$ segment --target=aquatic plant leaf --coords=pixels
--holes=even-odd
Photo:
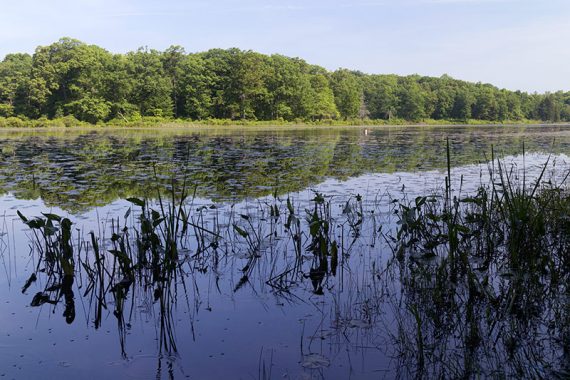
[[[144,207],[145,203],[144,201],[138,198],[133,197],[125,199],[127,200],[127,201],[141,207]]]
[[[18,209],[17,213],[18,215],[25,224],[26,222],[27,224],[28,220]]]
[[[51,236],[55,234],[58,230],[58,228],[53,226],[54,225],[46,225],[44,229],[45,233],[47,236]],[[49,219],[48,222],[50,222]]]
[[[290,198],[288,196],[287,201],[287,205],[288,211],[291,213],[289,214],[294,214],[294,209],[291,202]]]
[[[310,231],[311,236],[316,236],[318,232],[320,227],[320,223],[318,221],[314,221],[316,222],[313,222],[309,225]]]
[[[32,274],[26,282],[22,289],[22,293],[25,293],[27,290],[31,285],[31,284],[37,280],[36,274],[34,273],[32,273]]]
[[[159,285],[154,291],[153,293],[154,299],[155,302],[161,298],[163,293],[162,290],[162,289]]]
[[[233,224],[233,227],[236,232],[241,236],[245,238],[247,238],[249,234],[245,231],[239,227],[235,224]]]
[[[319,239],[320,253],[320,254],[322,258],[326,257],[328,254],[328,248],[327,243],[325,237],[321,235]],[[325,260],[324,260],[325,262],[327,261]]]
[[[119,250],[109,250],[109,252],[120,260],[127,264],[129,264],[131,263],[131,259],[123,252]]]
[[[425,197],[417,197],[415,200],[416,207],[419,208],[424,205],[427,199],[427,197],[423,196]]]
[[[45,303],[52,303],[50,300],[49,296],[44,293],[40,292],[38,292],[33,298],[31,304],[32,307],[35,307],[43,305]]]
[[[124,297],[128,291],[133,282],[133,279],[129,277],[123,277],[120,281],[111,288],[111,291],[116,292],[118,296],[119,295],[121,295],[124,299]]]
[[[40,229],[44,227],[45,225],[45,221],[42,219],[36,218],[26,222],[27,226],[33,229]]]
[[[318,193],[315,193],[315,199],[314,197],[313,201],[318,204],[323,204],[325,201],[325,199],[322,194]]]
[[[249,279],[247,275],[244,275],[239,281],[237,285],[235,286],[234,291],[235,292],[236,292],[247,283]]]
[[[67,218],[63,218],[60,223],[61,226],[64,231],[70,231],[73,223]]]
[[[49,213],[41,213],[50,221],[55,221],[60,222],[62,218],[59,216],[55,214]]]
[[[165,220],[165,218],[157,218],[159,219],[154,219],[152,225],[154,229],[156,227]]]
[[[270,216],[278,218],[280,215],[279,209],[277,205],[270,205]]]

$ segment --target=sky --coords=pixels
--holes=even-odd
[[[380,74],[416,74],[434,76],[445,74],[468,81],[491,83],[502,88],[532,92],[570,90],[570,0],[217,0],[0,0],[0,58],[9,53],[20,52],[32,53],[38,45],[48,45],[65,36],[100,46],[114,53],[126,53],[142,46],[162,50],[172,45],[182,45],[188,53],[217,48],[236,47],[268,54],[277,53],[300,58],[331,70],[345,68]]]

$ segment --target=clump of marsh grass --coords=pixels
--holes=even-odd
[[[175,296],[178,277],[187,254],[187,232],[191,224],[189,220],[190,214],[185,202],[188,196],[184,183],[180,191],[172,190],[169,202],[159,194],[157,203],[151,206],[149,201],[129,197],[128,202],[141,208],[136,216],[134,225],[129,225],[132,208],[128,209],[123,222],[118,218],[111,220],[111,238],[107,240],[90,231],[88,239],[83,239],[78,235],[76,251],[71,238],[71,221],[54,214],[44,214],[40,217],[29,219],[19,212],[20,219],[32,230],[31,248],[38,254],[36,270],[24,286],[24,293],[36,280],[40,273],[45,273],[48,277],[46,288],[34,296],[31,306],[39,306],[47,303],[55,306],[63,296],[66,304],[64,315],[70,324],[75,316],[72,287],[76,275],[80,275],[80,287],[84,287],[83,297],[88,297],[95,329],[101,327],[105,310],[109,308],[108,295],[112,296],[113,314],[117,319],[122,352],[125,357],[126,322],[125,315],[127,298],[131,293],[131,305],[134,305],[134,293],[130,290],[134,284],[159,307],[159,348],[168,352],[177,352],[176,347],[172,309],[176,303]]]
[[[469,258],[475,256],[489,259],[500,259],[512,266],[517,267],[531,263],[545,254],[552,256],[561,256],[567,247],[568,241],[564,233],[568,231],[568,222],[570,194],[564,186],[567,174],[561,183],[556,185],[544,178],[550,157],[544,165],[536,180],[528,187],[523,167],[523,183],[516,182],[512,169],[508,170],[505,163],[493,158],[489,167],[490,181],[489,185],[483,185],[472,195],[454,194],[450,184],[450,166],[448,162],[448,175],[445,180],[445,189],[443,193],[417,197],[411,202],[394,201],[394,212],[397,216],[397,229],[392,239],[399,256],[407,252],[414,258],[428,259],[435,256],[449,261],[452,266],[465,266]]]
[[[487,368],[503,368],[493,375],[541,378],[555,376],[565,370],[552,365],[559,359],[528,344],[557,336],[555,346],[567,353],[569,331],[567,301],[570,272],[568,264],[570,248],[569,229],[570,193],[564,185],[567,175],[557,185],[544,178],[549,158],[534,181],[528,186],[524,169],[521,183],[513,169],[493,157],[489,169],[491,182],[468,196],[452,192],[449,168],[444,193],[418,197],[408,203],[397,201],[393,204],[398,226],[393,235],[388,237],[394,252],[400,279],[406,296],[403,308],[397,308],[397,334],[394,338],[400,351],[399,356],[412,376],[420,378],[441,377],[464,378],[490,375]],[[458,363],[449,354],[455,350],[462,350],[462,362]],[[498,359],[485,366],[477,364],[482,357]]]

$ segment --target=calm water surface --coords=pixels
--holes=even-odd
[[[556,342],[558,331],[550,322],[568,318],[568,309],[561,316],[553,305],[543,305],[523,344],[510,348],[506,335],[519,332],[513,320],[499,320],[500,330],[486,326],[492,339],[471,352],[460,338],[464,327],[459,320],[445,327],[427,324],[419,327],[416,317],[419,307],[427,316],[440,313],[421,281],[409,281],[392,261],[393,255],[382,233],[395,226],[390,201],[441,191],[446,173],[446,138],[450,142],[453,188],[466,194],[488,181],[490,155],[503,158],[516,179],[523,167],[530,184],[550,156],[547,177],[559,182],[569,168],[570,126],[522,127],[428,127],[386,128],[174,130],[87,130],[0,132],[0,306],[0,376],[4,378],[127,378],[346,379],[477,376],[514,377],[523,373],[549,377],[567,365],[568,356]],[[115,225],[133,227],[141,210],[125,198],[167,199],[171,189],[186,186],[192,195],[188,205],[193,223],[202,227],[189,232],[179,253],[180,268],[166,286],[137,279],[119,301],[109,272],[100,294],[93,290],[80,260],[93,263],[93,249],[79,241],[89,241],[91,230],[98,237],[109,264],[112,229]],[[32,243],[34,234],[19,219],[17,211],[30,218],[48,212],[67,217],[73,222],[74,255],[78,255],[71,293],[62,291],[63,282],[42,263]],[[316,192],[324,194],[340,254],[336,273],[323,267],[311,253],[308,221]],[[298,239],[287,225],[288,197],[299,223]],[[50,301],[32,307],[37,293],[45,294]],[[254,247],[234,226],[256,237]],[[427,347],[417,348],[418,331],[422,331]],[[33,272],[37,278],[24,292],[22,288]],[[166,309],[156,291],[169,295]],[[491,313],[490,305],[481,305],[480,313]],[[73,319],[68,314],[69,300],[73,300]],[[216,240],[204,230],[220,231]],[[271,215],[271,206],[278,206],[279,216]]]

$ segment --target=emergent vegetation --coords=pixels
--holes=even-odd
[[[219,119],[240,120],[311,121],[334,120],[400,120],[419,121],[425,119],[465,121],[471,119],[494,121],[517,120],[570,121],[570,92],[536,94],[500,89],[488,84],[460,81],[445,75],[439,78],[418,76],[373,75],[342,69],[331,72],[298,58],[290,58],[280,55],[265,55],[251,51],[213,49],[206,52],[187,54],[181,46],[173,46],[162,52],[146,48],[124,54],[113,54],[99,47],[68,38],[63,38],[51,45],[38,47],[34,54],[8,54],[0,64],[0,118],[11,118],[9,122],[4,121],[1,125],[22,125],[20,120],[66,117],[92,123],[107,122],[131,122],[146,117],[179,118],[197,120]]]

